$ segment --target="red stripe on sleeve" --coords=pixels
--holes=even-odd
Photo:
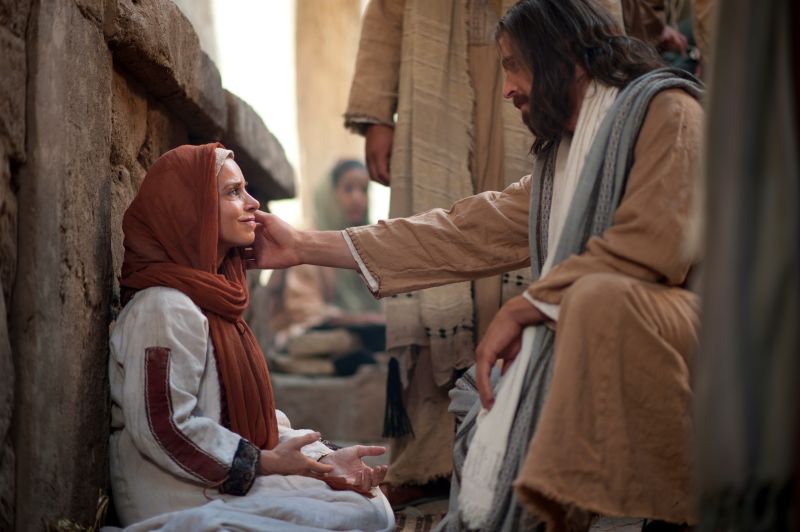
[[[206,484],[218,484],[226,479],[229,470],[226,466],[200,448],[178,429],[173,418],[173,410],[169,382],[170,358],[171,352],[169,348],[156,346],[145,348],[145,397],[147,414],[150,431],[165,453],[169,456],[184,470]]]

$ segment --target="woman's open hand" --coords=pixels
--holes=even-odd
[[[381,482],[385,476],[387,470],[387,466],[370,467],[361,459],[366,456],[375,456],[382,455],[385,451],[385,447],[377,446],[356,445],[337,450],[323,457],[320,463],[333,466],[333,470],[327,474],[342,477],[350,484],[362,490],[367,491]]]
[[[288,475],[313,475],[320,476],[331,473],[335,470],[335,466],[326,464],[313,460],[302,453],[303,447],[320,439],[320,435],[317,431],[284,441],[271,450],[262,450],[259,462],[259,472],[263,475],[275,474]]]
[[[298,252],[299,232],[287,223],[276,216],[259,210],[255,212],[255,221],[259,224],[255,232],[255,240],[253,244],[253,254],[248,264],[249,268],[272,269],[284,268],[300,264],[301,259]]]

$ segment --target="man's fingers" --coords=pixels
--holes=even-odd
[[[503,363],[501,373],[504,376],[506,372],[517,357],[519,353],[521,346],[521,336],[518,336],[505,348],[501,357],[503,359]]]
[[[378,182],[379,178],[374,160],[372,156],[368,154],[366,160],[368,173],[371,180]]]
[[[479,360],[476,364],[476,384],[479,394],[481,403],[485,409],[490,409],[494,401],[493,393],[490,380],[491,364],[484,360]]]
[[[379,176],[381,183],[388,186],[390,183],[390,176],[388,168],[388,164],[389,154],[378,154],[376,161],[377,172]]]
[[[368,173],[371,179],[376,182],[384,185],[388,185],[388,180],[387,182],[388,175],[382,171],[378,162],[381,159],[376,155],[370,154],[367,160]]]
[[[376,446],[356,445],[356,453],[359,458],[367,456],[379,456],[385,453],[385,447],[380,446]]]

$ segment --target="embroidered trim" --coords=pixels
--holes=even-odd
[[[260,450],[255,445],[243,438],[239,442],[237,450],[234,456],[228,477],[221,485],[219,491],[222,493],[240,496],[244,495],[249,491],[253,484],[256,476],[256,471],[260,454]]]
[[[320,442],[333,451],[336,451],[342,449],[342,447],[334,443],[329,440],[320,440],[322,441]]]
[[[539,182],[540,190],[540,203],[537,214],[536,235],[536,241],[538,242],[537,257],[537,262],[540,274],[544,265],[548,250],[549,224],[552,201],[554,177],[558,150],[558,144],[555,144],[546,157],[544,162],[543,169]]]
[[[145,349],[145,403],[148,422],[152,435],[163,451],[183,470],[207,484],[219,484],[227,478],[228,468],[218,460],[200,448],[178,429],[173,418],[173,408],[169,383],[169,374],[171,349],[164,347],[153,346]]]

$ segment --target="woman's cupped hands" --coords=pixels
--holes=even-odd
[[[259,463],[259,473],[263,475],[275,474],[288,475],[301,475],[317,477],[337,477],[349,485],[361,491],[368,491],[379,484],[385,476],[388,466],[371,467],[363,461],[363,457],[383,455],[385,447],[375,446],[357,445],[340,449],[322,457],[319,461],[312,460],[301,451],[303,447],[320,439],[319,432],[312,432],[301,436],[292,438],[280,443],[274,449],[262,451]]]

